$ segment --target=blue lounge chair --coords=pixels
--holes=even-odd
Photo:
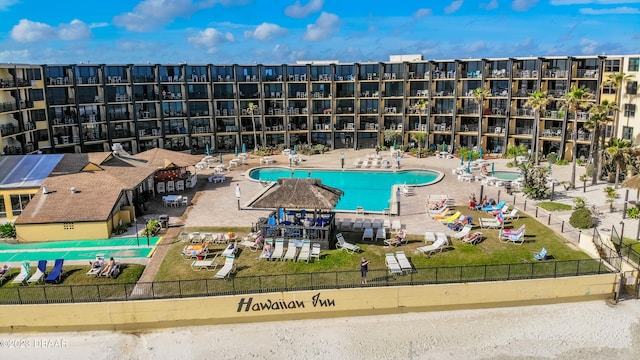
[[[60,282],[62,278],[62,274],[64,259],[56,259],[55,262],[53,269],[48,275],[45,279],[46,284],[47,283],[58,283]]]
[[[486,206],[481,209],[483,211],[487,212],[491,211],[500,210],[503,208],[506,203],[505,201],[500,201],[498,204],[490,206]]]
[[[545,260],[547,256],[547,250],[544,246],[539,253],[535,253],[534,255],[534,259],[537,260]]]

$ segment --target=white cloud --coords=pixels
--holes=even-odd
[[[116,26],[123,27],[130,31],[141,32],[147,32],[152,31],[172,22],[177,18],[188,18],[194,13],[200,10],[210,8],[217,4],[228,5],[240,5],[247,2],[244,0],[205,0],[193,3],[194,0],[143,0],[132,11],[114,17],[113,22]]]
[[[23,19],[11,29],[11,35],[12,39],[18,42],[37,42],[51,40],[57,40],[70,41],[91,38],[91,31],[89,26],[85,23],[77,19],[72,20],[69,24],[61,24],[56,28],[50,25],[44,23],[31,21],[27,19]]]
[[[324,12],[323,11],[314,24],[307,24],[307,30],[304,35],[304,39],[310,41],[318,41],[323,40],[330,37],[339,31],[340,21],[339,17],[337,15]]]
[[[486,43],[483,41],[477,41],[469,46],[468,49],[471,52],[476,52],[480,50],[486,49]]]
[[[496,0],[491,0],[490,2],[485,4],[481,4],[481,7],[483,7],[487,10],[492,10],[499,7],[499,2]]]
[[[512,9],[516,11],[526,11],[529,9],[533,7],[537,4],[539,0],[514,0],[512,3]]]
[[[583,8],[578,11],[582,14],[589,15],[617,14],[640,14],[640,9],[636,8],[628,7],[618,7],[614,8],[603,9]]]
[[[89,26],[85,23],[77,19],[73,19],[69,24],[60,24],[58,31],[58,37],[62,40],[68,40],[66,41],[86,39],[91,37],[91,31]]]
[[[15,41],[22,42],[32,42],[45,41],[54,38],[55,29],[47,24],[39,22],[35,22],[25,19],[21,19],[18,24],[13,27],[11,31],[11,36]]]
[[[418,9],[413,15],[414,18],[421,18],[425,17],[433,15],[432,14],[432,10],[430,9],[424,8],[420,8],[422,9]]]
[[[88,25],[91,28],[97,28],[106,27],[110,26],[110,24],[106,22],[99,22],[97,23],[92,23]]]
[[[301,5],[300,0],[298,0],[292,5],[288,6],[285,10],[285,14],[290,17],[297,18],[304,18],[313,13],[321,10],[323,5],[323,0],[311,0],[305,5]]]
[[[452,2],[447,6],[445,7],[444,12],[448,14],[456,12],[458,10],[459,10],[463,3],[463,0],[456,0]]]
[[[581,47],[581,50],[583,54],[593,54],[597,52],[597,49],[598,43],[594,40],[584,38],[582,39],[581,39],[579,43]]]
[[[202,31],[201,31],[194,35],[187,38],[187,41],[192,44],[196,48],[202,48],[206,49],[210,53],[216,52],[220,44],[227,42],[231,42],[235,41],[234,35],[228,32],[223,33],[214,28],[208,28]]]
[[[640,0],[551,0],[549,4],[557,6],[570,5],[575,5],[596,4],[606,5],[623,4],[627,4],[640,3]]]
[[[263,41],[272,39],[275,37],[283,35],[287,33],[287,30],[283,28],[276,24],[275,24],[265,22],[256,27],[256,28],[253,32],[249,31],[245,31],[244,35],[246,39],[247,38],[252,38]]]
[[[18,3],[19,0],[0,0],[0,11],[7,11],[10,6],[15,4]]]

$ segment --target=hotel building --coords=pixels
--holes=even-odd
[[[254,148],[254,132],[259,146],[323,144],[333,148],[370,148],[387,143],[384,133],[397,132],[399,143],[410,144],[413,132],[426,132],[429,147],[481,147],[486,152],[504,152],[507,146],[521,144],[531,148],[534,142],[534,111],[525,105],[530,94],[539,89],[554,98],[540,115],[539,144],[542,153],[556,152],[566,159],[571,159],[575,135],[577,155],[587,157],[592,133],[585,128],[589,113],[581,110],[576,117],[562,110],[560,99],[573,86],[584,86],[595,94],[594,103],[606,98],[617,101],[621,110],[606,131],[606,137],[621,137],[639,143],[640,123],[636,111],[640,102],[637,96],[640,55],[512,58],[450,60],[423,60],[421,56],[391,56],[388,62],[341,63],[336,61],[301,62],[286,65],[144,64],[85,64],[51,65],[0,64],[0,149],[4,154],[67,153],[110,151],[117,142],[128,152],[135,153],[155,147],[204,153],[207,146],[214,152],[230,152],[243,144],[249,149]],[[613,87],[602,85],[608,74],[622,72],[634,76],[623,84],[618,94]],[[479,107],[471,93],[478,88],[489,90],[490,94]],[[415,104],[423,98],[429,104],[421,111]]]

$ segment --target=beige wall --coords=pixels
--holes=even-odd
[[[3,314],[0,318],[0,332],[26,331],[124,330],[136,330],[161,327],[299,319],[306,318],[325,318],[345,316],[471,308],[478,308],[596,300],[611,298],[618,274],[599,275],[564,278],[457,284],[326,290],[196,298],[95,303],[36,305],[4,305],[0,308]],[[293,308],[270,310],[259,310],[260,304],[270,303],[285,304]]]
[[[108,239],[110,235],[110,230],[106,222],[75,222],[72,229],[64,229],[63,223],[39,224],[16,224],[16,230],[17,236],[20,241],[28,242],[52,240],[73,240],[96,239]]]
[[[38,192],[39,188],[23,188],[19,189],[0,190],[0,201],[3,201],[5,206],[6,212],[6,219],[14,219],[18,217],[13,214],[13,211],[11,201],[11,195],[34,194]],[[0,152],[2,152],[2,147],[0,147]],[[4,218],[0,218],[1,222]]]

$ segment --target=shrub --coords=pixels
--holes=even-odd
[[[155,219],[150,219],[146,224],[145,228],[143,229],[142,236],[148,236],[150,237],[155,235],[159,232],[161,228],[161,224],[159,220]]]
[[[554,152],[548,153],[546,157],[549,164],[553,164],[556,163],[558,157],[556,153]]]
[[[586,202],[585,198],[579,197],[577,197],[573,199],[574,205],[574,210],[584,209],[586,206]]]
[[[582,166],[584,165],[586,161],[584,159],[580,158],[578,158],[577,160],[576,158],[576,163],[578,166]]]
[[[2,223],[4,224],[0,224],[0,238],[14,238],[16,237],[16,233],[15,226],[13,223]]]
[[[571,216],[569,222],[572,226],[578,229],[587,229],[595,227],[595,222],[593,218],[592,214],[590,210],[586,208],[581,208],[574,211]]]
[[[640,208],[636,207],[630,207],[626,209],[627,217],[628,217],[632,219],[636,219],[640,218]]]
[[[590,178],[593,178],[594,174],[594,168],[593,164],[588,164],[590,165],[587,165],[585,174]]]
[[[558,159],[560,160],[557,160],[555,164],[558,165],[568,165],[569,162],[567,160],[563,159]]]

